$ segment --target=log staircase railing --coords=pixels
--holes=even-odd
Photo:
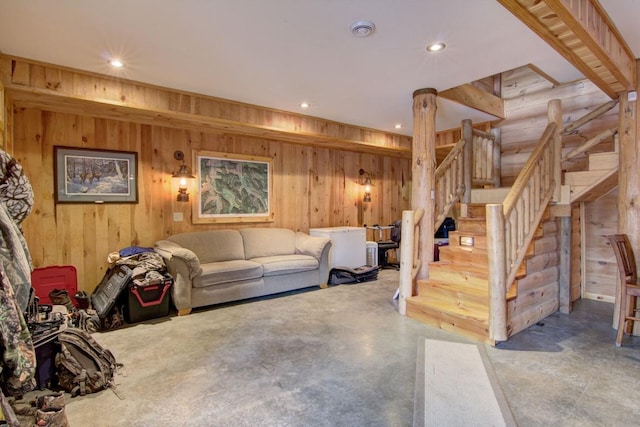
[[[533,238],[537,227],[553,195],[556,183],[553,178],[556,161],[554,152],[557,124],[552,122],[547,127],[525,166],[514,183],[510,191],[502,204],[487,204],[486,212],[489,283],[490,311],[489,325],[491,338],[500,341],[507,340],[506,313],[506,293],[516,277],[521,264],[525,257],[529,245]]]
[[[475,186],[491,186],[495,188],[500,187],[501,165],[501,161],[500,154],[501,150],[499,129],[492,129],[492,132],[486,132],[475,129],[472,130],[473,146],[473,161],[472,184]]]
[[[613,100],[601,105],[589,113],[569,124],[562,131],[562,135],[567,135],[572,133],[585,124],[603,115],[617,105],[618,100]],[[598,144],[604,140],[613,136],[618,132],[617,126],[601,132],[568,152],[563,156],[562,161],[571,159],[585,152]]]
[[[477,129],[473,129],[471,120],[463,120],[461,125],[462,131],[462,137],[451,150],[435,171],[435,220],[434,229],[438,229],[457,202],[469,203],[472,186],[490,185],[496,187],[500,186],[500,136],[498,128],[491,132],[485,132]]]
[[[435,210],[435,222],[434,229],[438,229],[457,202],[464,201],[466,191],[471,187],[471,179],[470,168],[465,166],[465,161],[470,160],[469,151],[464,149],[471,146],[463,138],[457,143],[438,167],[435,172],[435,185],[436,189]]]
[[[451,150],[435,171],[435,201],[434,230],[438,229],[457,202],[469,203],[472,185],[500,185],[500,143],[499,130],[489,132],[473,129],[471,120],[462,120],[462,137]],[[406,315],[406,298],[413,296],[413,283],[422,264],[418,258],[420,245],[419,238],[420,222],[424,214],[424,210],[420,209],[416,211],[403,211],[402,223],[400,275],[398,312],[402,315]]]

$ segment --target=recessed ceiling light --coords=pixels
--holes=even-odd
[[[374,23],[369,21],[355,21],[350,25],[350,30],[354,36],[359,37],[365,37],[370,36],[374,32],[376,27]]]
[[[109,64],[116,68],[120,68],[124,67],[124,63],[121,61],[117,59],[112,59],[108,61]]]
[[[437,42],[435,43],[429,44],[426,48],[427,51],[430,52],[438,52],[444,50],[446,46],[443,42]]]
[[[300,107],[304,109],[306,109],[310,107],[310,104],[306,102],[302,102],[301,104],[300,102]]]
[[[402,124],[398,123],[399,124],[395,124],[394,128],[397,129],[401,129],[403,127]]]

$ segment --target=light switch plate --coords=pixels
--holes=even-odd
[[[633,91],[628,93],[628,101],[636,101],[637,99],[637,92],[635,91]]]
[[[183,213],[181,212],[174,212],[173,215],[173,221],[176,222],[182,222],[183,220]]]

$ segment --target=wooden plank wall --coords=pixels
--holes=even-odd
[[[517,297],[507,303],[507,316],[508,322],[507,327],[509,336],[521,331],[558,310],[559,305],[558,280],[559,258],[558,246],[559,238],[559,228],[558,221],[553,218],[549,218],[539,226],[536,238],[531,242],[529,252],[534,254],[525,260],[526,272],[526,277],[517,281]]]
[[[598,200],[584,203],[583,213],[586,219],[584,226],[584,259],[583,298],[602,300],[611,303],[615,303],[615,293],[618,270],[615,256],[605,235],[617,233],[618,223],[618,214],[617,207],[618,191],[617,187]]]
[[[503,74],[503,96],[505,100],[506,119],[497,125],[501,129],[502,147],[502,186],[511,185],[526,162],[530,153],[542,134],[548,122],[547,115],[547,104],[550,99],[562,99],[563,123],[567,124],[581,117],[610,99],[592,83],[586,80],[581,80],[558,86],[554,86],[526,66]],[[617,126],[618,122],[618,109],[614,108],[599,118],[585,125],[572,134],[563,137],[563,154],[606,129]],[[562,172],[586,169],[587,158],[584,154],[568,161],[562,163]],[[590,152],[613,151],[613,138],[609,138],[596,146]]]
[[[99,282],[107,267],[106,257],[111,252],[133,245],[152,246],[154,241],[175,233],[200,230],[254,226],[283,227],[307,232],[309,228],[345,225],[388,224],[401,217],[402,210],[410,208],[410,160],[383,156],[310,147],[244,136],[208,133],[28,108],[14,108],[13,153],[23,166],[33,185],[36,201],[32,214],[24,221],[24,230],[35,267],[58,265],[73,265],[78,269],[79,288],[91,292]],[[193,149],[273,157],[275,222],[249,225],[232,224],[196,225],[191,224],[191,203],[176,203],[177,188],[170,175],[180,165],[173,157],[174,150],[183,150],[190,167]],[[130,151],[138,152],[138,175],[139,204],[54,204],[53,146],[75,147]],[[372,173],[374,184],[371,203],[362,202],[363,193],[358,181],[360,167]],[[173,212],[183,212],[184,222],[173,222]]]

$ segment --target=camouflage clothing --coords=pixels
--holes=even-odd
[[[0,260],[14,291],[16,301],[22,312],[26,311],[31,285],[31,276],[32,266],[30,254],[20,226],[22,222],[31,212],[34,202],[34,197],[32,187],[22,167],[14,158],[0,149],[0,230],[1,234],[0,245]]]
[[[34,197],[32,187],[21,165],[12,157],[4,151],[0,150],[0,201],[4,202],[9,213],[18,226],[19,226],[31,211],[34,203]]]
[[[132,278],[138,278],[145,279],[151,272],[165,271],[166,268],[162,257],[158,254],[152,251],[145,251],[131,256],[120,258],[115,260],[115,264],[125,265],[132,269]],[[164,276],[160,275],[160,279]]]
[[[32,266],[30,254],[24,237],[16,224],[9,214],[4,203],[0,203],[0,263],[14,291],[14,297],[21,313],[25,311],[28,304],[31,287],[31,276]]]
[[[17,305],[12,287],[3,271],[0,269],[0,347],[2,351],[3,361],[0,371],[6,391],[11,395],[22,394],[33,389],[36,385],[35,380],[36,358],[32,339],[21,311]]]

